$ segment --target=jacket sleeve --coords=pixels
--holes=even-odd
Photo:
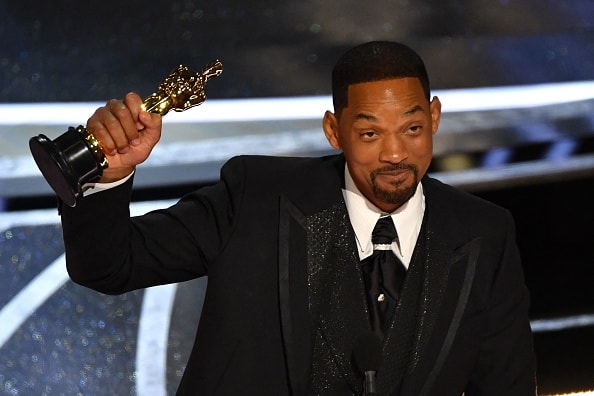
[[[132,180],[112,189],[84,197],[74,208],[63,207],[61,213],[67,268],[71,279],[77,283],[107,294],[117,294],[140,288],[188,280],[197,277],[207,275],[209,266],[215,259],[233,230],[233,219],[241,203],[243,188],[243,168],[241,160],[235,159],[225,164],[221,171],[221,180],[214,185],[200,189],[184,197],[172,207],[148,213],[142,216],[130,218],[129,206],[132,187]]]

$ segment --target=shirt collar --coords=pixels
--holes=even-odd
[[[345,166],[345,187],[343,193],[350,220],[356,236],[360,257],[364,258],[372,254],[373,250],[371,235],[377,221],[381,216],[390,215],[394,222],[399,238],[399,254],[408,264],[418,237],[425,209],[425,202],[422,184],[419,183],[413,196],[393,213],[386,213],[382,211],[364,197],[353,181],[347,166]]]

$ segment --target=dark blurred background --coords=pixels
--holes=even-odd
[[[92,101],[121,96],[132,89],[145,95],[151,93],[160,79],[176,65],[182,63],[199,67],[214,58],[220,58],[225,65],[225,78],[218,81],[210,96],[216,98],[310,95],[330,93],[328,77],[331,67],[339,55],[353,44],[376,39],[401,40],[419,51],[426,62],[436,89],[585,80],[594,78],[594,4],[587,0],[558,1],[554,0],[385,0],[366,2],[353,0],[265,1],[219,0],[215,2],[194,0],[158,2],[132,0],[86,2],[62,0],[47,2],[25,0],[17,2],[0,1],[0,102]]]
[[[262,1],[219,0],[215,1],[106,1],[88,2],[65,0],[46,2],[28,1],[0,1],[0,104],[58,102],[102,102],[134,90],[144,96],[154,91],[157,82],[177,64],[189,64],[198,69],[216,57],[225,64],[224,77],[209,82],[209,99],[224,99],[328,95],[330,91],[329,75],[334,62],[348,47],[365,41],[383,39],[402,41],[416,49],[425,59],[434,89],[493,87],[594,80],[594,2],[590,0],[502,0]],[[533,301],[531,315],[536,320],[594,315],[594,209],[594,171],[588,168],[567,176],[551,178],[545,173],[525,183],[506,183],[470,189],[474,193],[509,208],[516,219],[518,240]],[[535,333],[541,392],[552,393],[594,389],[594,326],[589,325]],[[543,120],[542,130],[532,129],[535,135],[549,133],[551,128],[580,129],[581,155],[593,152],[594,118],[591,100],[586,111],[568,120]],[[134,200],[169,199],[214,180],[204,180],[159,188],[138,189]],[[12,197],[4,205],[9,212],[54,206],[54,197]],[[0,364],[0,394],[12,394],[6,386],[10,376],[1,372],[11,366],[5,361]],[[510,147],[527,147],[536,157],[539,149],[528,142],[509,142]],[[0,253],[0,267],[10,264]],[[514,122],[521,124],[522,115]]]

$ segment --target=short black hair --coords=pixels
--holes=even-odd
[[[372,41],[354,47],[346,52],[337,62],[332,71],[332,92],[334,109],[338,114],[347,105],[348,87],[353,84],[398,78],[411,77],[418,78],[422,86],[427,99],[430,100],[430,83],[423,60],[414,50],[404,44],[388,41]]]

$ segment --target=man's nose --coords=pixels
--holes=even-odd
[[[380,156],[380,160],[386,162],[394,163],[398,163],[402,161],[407,158],[408,154],[407,153],[406,145],[402,138],[395,134],[386,137],[383,142],[381,151]]]

